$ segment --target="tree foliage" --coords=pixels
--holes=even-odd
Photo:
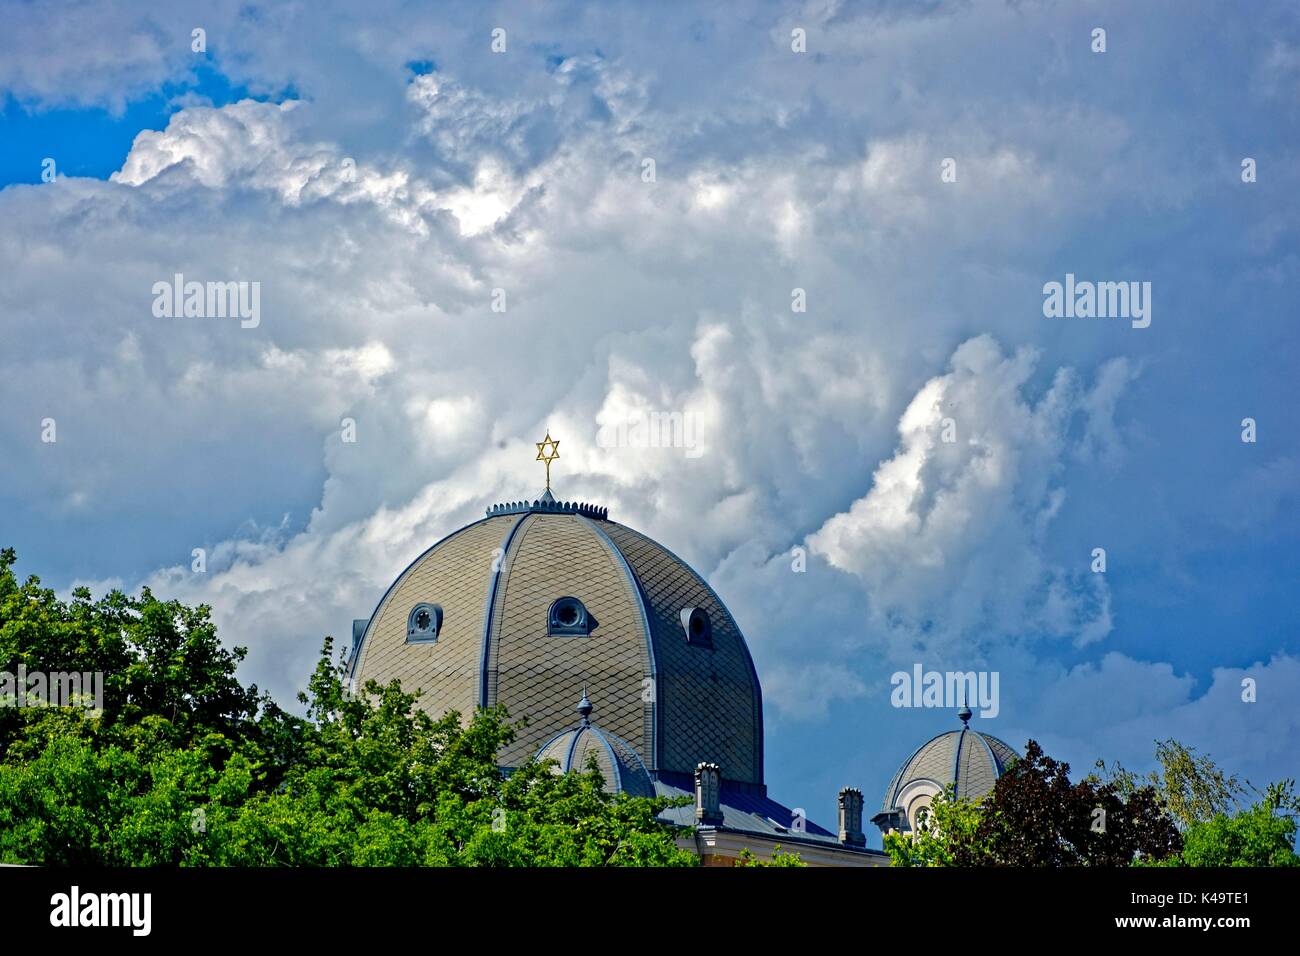
[[[953,799],[952,788],[936,797],[916,832],[886,835],[884,845],[895,866],[1115,866],[1130,865],[1185,866],[1300,866],[1295,847],[1300,800],[1290,779],[1274,784],[1253,804],[1242,809],[1238,798],[1248,787],[1218,767],[1208,756],[1171,739],[1156,742],[1158,769],[1141,778],[1117,764],[1097,763],[1097,771],[1078,783],[1069,781],[1069,767],[1046,756],[1035,742],[1028,742],[1025,757],[1013,764],[981,803]]]
[[[1116,784],[1086,779],[1075,784],[1069,778],[1069,765],[1049,758],[1032,739],[1023,758],[1013,762],[986,798],[977,805],[942,795],[931,804],[928,820],[915,834],[888,836],[885,846],[897,866],[1018,866],[1022,867],[1125,866],[1139,859],[1163,860],[1182,847],[1178,832],[1150,787],[1139,787],[1124,797]]]
[[[1257,802],[1235,813],[1216,812],[1207,819],[1193,820],[1184,831],[1184,846],[1181,853],[1165,864],[1198,867],[1300,867],[1300,858],[1295,851],[1297,828],[1296,815],[1300,808],[1292,779],[1271,784]]]
[[[1300,866],[1295,847],[1300,800],[1294,793],[1294,781],[1286,780],[1271,784],[1254,802],[1244,806],[1242,800],[1251,788],[1217,766],[1208,754],[1198,754],[1195,750],[1172,739],[1156,742],[1156,757],[1160,768],[1144,778],[1183,832],[1183,851],[1162,861],[1164,865],[1209,866]],[[1124,790],[1138,786],[1139,778],[1116,763],[1110,766],[1098,760],[1099,775]]]
[[[1086,779],[1073,784],[1069,777],[1069,765],[1046,756],[1035,741],[1030,740],[1023,758],[1012,763],[994,787],[976,834],[993,862],[1000,865],[1031,866],[1127,865],[1138,859],[1162,859],[1178,851],[1181,845],[1178,831],[1151,786],[1141,786],[1124,796],[1115,784]]]
[[[803,862],[799,853],[783,851],[780,844],[775,844],[772,849],[770,857],[765,859],[760,857],[747,848],[742,849],[736,864],[738,866],[769,867],[804,867],[808,865]]]
[[[63,708],[0,708],[0,862],[53,865],[390,865],[499,866],[696,865],[695,855],[676,846],[674,828],[656,818],[671,801],[608,794],[594,764],[583,773],[557,774],[533,762],[507,775],[495,759],[515,731],[502,710],[479,710],[465,722],[454,712],[434,721],[396,681],[349,696],[329,638],[304,695],[305,717],[292,715],[235,677],[244,649],[226,650],[219,642],[207,608],[157,600],[147,589],[134,599],[115,590],[96,602],[81,588],[66,603],[32,577],[20,585],[12,571],[14,552],[0,551],[0,667],[33,671],[102,671],[106,685],[102,713]]]
[[[1238,799],[1246,790],[1235,776],[1228,775],[1206,754],[1198,754],[1195,749],[1171,739],[1156,742],[1156,758],[1160,768],[1141,778],[1126,770],[1117,761],[1109,767],[1101,760],[1097,761],[1095,779],[1115,784],[1121,794],[1126,795],[1145,785],[1152,788],[1181,829],[1239,809]]]
[[[914,867],[945,867],[979,865],[986,862],[981,851],[982,845],[977,839],[981,816],[980,806],[972,801],[955,798],[955,787],[949,785],[944,792],[937,795],[923,814],[916,829],[911,834],[891,833],[884,836],[884,848],[891,858],[892,865]]]

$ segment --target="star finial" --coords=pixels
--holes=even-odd
[[[549,470],[551,462],[560,457],[558,450],[559,441],[551,439],[549,428],[543,441],[535,443],[538,449],[536,460],[544,462],[546,469],[546,490],[550,491],[550,483]]]

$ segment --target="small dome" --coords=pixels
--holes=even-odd
[[[958,714],[964,720],[962,729],[937,735],[918,748],[901,766],[886,791],[878,820],[892,815],[914,829],[919,811],[929,806],[935,796],[950,785],[955,785],[956,798],[978,801],[991,792],[997,780],[1020,754],[999,738],[970,729],[965,724],[971,715],[967,709]]]
[[[586,771],[589,755],[594,754],[608,791],[636,797],[654,797],[655,790],[651,777],[635,749],[620,737],[601,730],[590,722],[592,706],[585,692],[577,709],[581,716],[581,722],[576,728],[558,734],[545,743],[536,754],[537,762],[552,759],[559,763],[558,772]]]

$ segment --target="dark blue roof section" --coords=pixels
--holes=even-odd
[[[804,838],[819,839],[838,845],[838,836],[805,817],[803,832],[793,830],[794,814],[792,810],[754,789],[736,785],[724,780],[720,796],[723,814],[722,828],[777,835],[787,834]],[[694,799],[694,780],[689,774],[659,773],[655,788],[660,796],[688,796]],[[668,809],[661,814],[662,818],[681,825],[694,825],[694,803],[684,807]]]

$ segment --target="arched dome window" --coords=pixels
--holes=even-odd
[[[680,613],[680,618],[689,644],[708,647],[712,647],[711,632],[711,620],[707,612],[697,607],[686,607]]]
[[[441,607],[435,604],[421,602],[414,606],[408,616],[407,637],[407,643],[418,643],[437,642],[442,623],[443,611]]]
[[[551,605],[548,612],[548,633],[553,636],[587,636],[597,624],[581,601],[574,597],[566,596],[557,599]]]
[[[919,832],[928,827],[932,812],[931,807],[933,795],[926,793],[913,800],[908,810],[908,815],[912,830]]]

